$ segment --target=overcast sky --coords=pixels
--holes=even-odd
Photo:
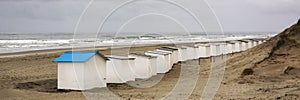
[[[88,4],[88,0],[0,0],[0,32],[73,32],[80,15],[84,9]],[[225,32],[279,32],[291,25],[297,22],[300,17],[300,0],[206,0],[215,13],[222,27]],[[142,2],[125,7],[114,14],[105,25],[104,30],[109,32],[120,31],[128,32],[133,31],[133,32],[146,31],[154,31],[161,30],[159,31],[179,32],[188,30],[194,32],[199,31],[203,31],[200,26],[196,25],[197,24],[194,19],[182,10],[175,6],[169,6],[165,4],[146,2]],[[103,22],[106,15],[114,8],[126,0],[96,0],[87,12],[86,12],[88,16],[82,16],[87,20],[83,26],[79,26],[82,32],[93,32],[97,31],[98,25]],[[205,29],[209,30],[213,27],[217,27],[214,18],[209,14],[213,14],[202,0],[196,0],[196,2],[190,3],[190,2],[195,0],[173,0],[178,2],[183,5],[198,7],[191,11],[199,18]],[[149,14],[154,11],[160,12],[156,14]]]

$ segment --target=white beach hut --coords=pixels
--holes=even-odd
[[[157,49],[153,51],[163,52],[170,53],[170,60],[169,61],[170,65],[173,65],[175,63],[174,58],[175,55],[174,52],[166,50],[158,49]]]
[[[257,40],[253,40],[253,47],[257,46],[258,45],[258,41]]]
[[[240,52],[244,50],[245,50],[245,43],[241,41],[239,41],[240,46],[239,44],[239,46]]]
[[[179,60],[179,52],[178,48],[174,47],[169,47],[171,46],[167,47],[163,47],[160,49],[170,50],[168,51],[173,51],[174,55],[174,58],[173,59],[176,64]]]
[[[226,52],[227,50],[226,43],[219,43],[220,49],[220,54],[218,55],[222,55],[225,54],[223,55],[228,54]]]
[[[251,40],[244,40],[246,41],[248,46],[247,45],[247,49],[249,49],[253,47],[253,41]]]
[[[247,40],[248,42],[248,46],[249,48],[247,49],[254,47],[254,42],[256,41],[252,40]]]
[[[254,40],[248,40],[251,41],[251,48],[253,48],[255,44],[256,41]]]
[[[263,43],[267,41],[268,40],[264,39],[262,41]]]
[[[106,83],[124,83],[130,81],[134,81],[135,79],[135,74],[133,68],[135,68],[135,64],[133,63],[135,59],[136,58],[130,58],[122,56],[109,55],[105,56],[110,60],[108,62],[107,60],[106,75]]]
[[[192,47],[195,47],[196,53],[196,57],[197,55],[196,59],[200,58],[201,54],[201,51],[199,46],[198,45],[199,44],[197,44]]]
[[[220,48],[219,45],[214,43],[213,45],[211,42],[210,46],[210,50],[211,56],[218,56],[219,54],[220,49],[219,51]]]
[[[198,44],[197,47],[198,45],[199,53],[199,58],[206,58],[210,57],[210,45],[208,44]]]
[[[255,40],[257,41],[257,45],[261,44],[260,40]]]
[[[152,50],[156,52],[161,52],[169,54],[168,55],[168,59],[166,59],[169,64],[170,68],[171,69],[174,63],[173,62],[173,58],[172,60],[173,56],[173,52],[171,51],[169,51],[157,49],[156,50]]]
[[[217,56],[221,55],[222,54],[221,49],[221,48],[220,44],[217,44],[216,47],[216,52]]]
[[[254,45],[254,41],[252,40],[247,40],[248,42],[248,49],[252,48],[253,47],[254,47],[253,43]]]
[[[97,51],[81,51],[83,52],[77,51],[68,51],[63,54],[59,57],[52,61],[58,63],[58,84],[57,88],[60,89],[82,90],[86,90],[88,89],[106,87],[105,79],[106,71],[106,62],[108,59]]]
[[[263,40],[258,40],[258,45],[261,44],[262,44]]]
[[[246,41],[240,40],[239,40],[241,43],[240,47],[241,51],[244,51],[248,49],[248,43]]]
[[[233,52],[235,48],[234,45],[235,47],[235,43],[227,42],[226,45],[226,54],[228,54],[233,53]]]
[[[240,45],[241,47],[241,42],[237,41],[228,41],[228,43],[233,44],[233,50],[232,48],[233,52],[232,50],[233,53],[238,52],[242,51],[241,50],[240,47],[241,49]]]
[[[178,49],[179,56],[178,57],[178,61],[186,61],[188,56],[187,53],[187,48],[183,47],[177,47]]]
[[[157,64],[157,57],[143,54],[131,53],[133,54],[129,54],[128,57],[133,58],[135,58],[135,66],[133,68],[135,75],[136,78],[145,79],[152,77],[152,76],[158,74],[156,73],[157,71],[156,72]]]
[[[158,50],[171,51],[172,53],[172,59],[171,57],[172,60],[173,65],[174,64],[178,62],[179,53],[178,50],[179,49],[167,47],[163,47],[161,48],[156,49]]]
[[[239,41],[237,41],[236,48],[238,52],[241,52],[242,51],[242,47],[243,43]]]
[[[172,67],[169,62],[170,57],[170,53],[155,51],[149,51],[145,52],[146,55],[157,56],[157,67],[156,69],[157,73],[165,73],[169,71]]]
[[[240,47],[239,46],[239,42],[231,42],[231,41],[228,43],[232,44],[232,53],[238,52],[238,48],[236,47]],[[237,46],[237,45],[238,45],[238,46]]]
[[[198,55],[197,50],[198,52],[198,47],[194,46],[185,46],[183,47],[187,48],[188,60],[193,59],[198,59]]]

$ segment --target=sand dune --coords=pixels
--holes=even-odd
[[[227,62],[227,67],[225,77],[223,81],[226,85],[223,84],[218,95],[225,98],[242,98],[246,99],[253,98],[264,98],[264,99],[268,98],[275,99],[279,98],[288,99],[299,98],[300,90],[299,80],[300,72],[300,22],[292,26],[276,36],[270,39],[266,42],[253,48],[239,54],[237,54],[229,58]],[[231,93],[226,90],[233,91]]]

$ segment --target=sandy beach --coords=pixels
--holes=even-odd
[[[166,73],[161,80],[160,82],[149,88],[138,88],[130,86],[127,84],[108,84],[108,90],[123,99],[160,99],[166,97],[174,88],[179,81],[179,77],[184,76],[184,79],[189,80],[195,80],[195,88],[193,84],[186,84],[185,88],[192,87],[191,94],[180,94],[182,95],[186,95],[188,99],[197,99],[204,98],[203,96],[205,88],[208,84],[210,73],[213,69],[215,73],[222,73],[222,69],[224,68],[225,72],[220,85],[215,95],[214,99],[218,100],[241,99],[295,99],[299,98],[300,90],[299,80],[300,74],[300,53],[300,40],[300,25],[298,24],[288,29],[264,43],[240,53],[230,54],[212,58],[191,60],[175,64],[170,72]],[[69,49],[64,49],[62,50],[49,50],[29,52],[0,55],[0,95],[1,99],[27,99],[38,100],[42,99],[47,100],[59,99],[70,100],[82,100],[86,98],[81,91],[58,90],[56,89],[57,81],[57,64],[51,61]],[[144,51],[153,50],[159,47],[171,45],[165,44],[167,45],[159,45],[137,46],[129,48],[119,48],[109,49],[109,47],[103,47],[95,48],[105,55],[110,54],[121,55],[125,53],[144,53]],[[217,62],[223,60],[226,62]],[[222,66],[227,65],[223,67],[215,67],[218,66]],[[109,98],[100,98],[104,100]],[[196,77],[198,79],[192,79]]]

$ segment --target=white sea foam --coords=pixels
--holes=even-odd
[[[14,37],[10,38],[11,37],[4,35],[6,34],[0,34],[0,35],[5,37],[0,37],[0,53],[7,53],[25,51],[37,50],[48,49],[67,48],[76,47],[82,47],[105,46],[117,46],[121,45],[144,44],[152,44],[171,43],[175,43],[198,42],[220,41],[237,40],[248,38],[266,38],[271,37],[277,35],[275,34],[228,34],[220,34],[208,35],[204,34],[200,35],[196,34],[197,35],[191,35],[187,36],[181,35],[165,35],[165,37],[159,36],[155,36],[143,37],[128,35],[128,37],[125,36],[121,37],[102,36],[102,38],[82,37],[78,39],[72,39],[74,35],[70,34],[54,34],[57,36],[52,36],[49,40],[48,36],[50,36],[53,34],[48,34],[39,36],[40,34],[39,35],[35,34],[25,35],[20,33],[19,36]],[[17,37],[21,37],[23,38],[15,38]],[[53,37],[58,37],[54,39],[53,38]],[[28,36],[26,37],[22,37],[23,36]]]
[[[42,44],[57,43],[70,43],[70,40],[0,40],[0,43],[3,44]]]

